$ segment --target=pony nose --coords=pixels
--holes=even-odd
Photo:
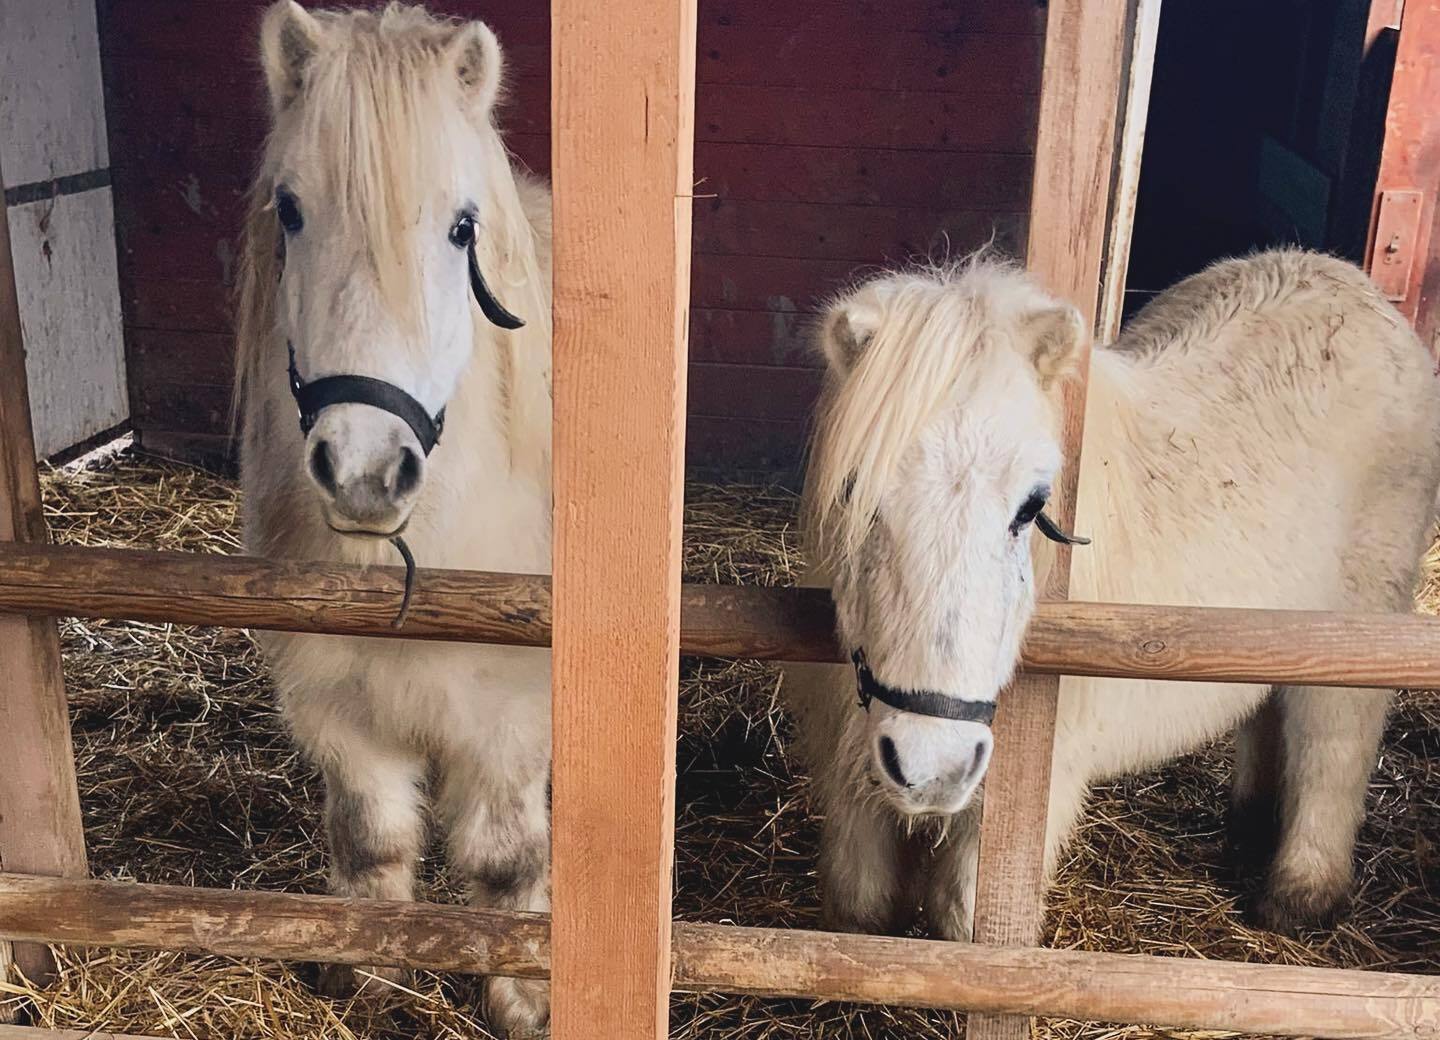
[[[977,723],[895,713],[881,723],[872,745],[873,768],[886,794],[902,812],[913,815],[954,813],[965,807],[983,779],[993,748],[993,736],[988,726]]]
[[[321,494],[331,526],[344,532],[388,534],[400,527],[408,516],[423,481],[425,460],[409,445],[393,444],[383,451],[347,452],[328,437],[316,437],[310,447],[307,467],[310,477]]]

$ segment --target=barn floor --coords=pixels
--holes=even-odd
[[[63,625],[73,726],[92,868],[96,876],[224,887],[323,891],[317,783],[278,725],[257,651],[244,633],[145,624],[71,621]],[[1219,745],[1165,770],[1100,789],[1050,902],[1050,942],[1061,947],[1304,964],[1435,971],[1440,963],[1440,697],[1434,694],[1406,694],[1390,726],[1360,850],[1362,877],[1355,912],[1336,932],[1292,941],[1248,929],[1237,910],[1222,841],[1227,750]],[[777,703],[778,673],[762,664],[686,661],[682,683],[676,909],[686,919],[804,927],[815,922],[815,828]],[[302,966],[136,952],[62,951],[63,975],[51,990],[7,997],[33,1000],[37,1024],[186,1038],[474,1038],[488,1036],[474,1016],[476,989],[470,980],[424,974],[380,1012],[314,997]],[[234,484],[202,472],[122,454],[90,466],[46,475],[47,506],[56,537],[67,543],[220,552],[237,550]],[[690,580],[782,584],[795,574],[794,499],[772,488],[692,486],[687,507],[686,572]],[[960,1015],[802,1002],[679,996],[672,1005],[672,1036],[687,1040],[795,1038],[925,1040],[963,1036]],[[1214,1037],[1218,1035],[1052,1022],[1037,1027],[1044,1038]],[[1422,598],[1431,611],[1440,603],[1440,556],[1432,551]],[[425,882],[434,897],[453,897],[441,872]]]

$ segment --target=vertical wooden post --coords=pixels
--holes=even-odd
[[[552,4],[553,175],[555,204],[554,393],[555,537],[552,1030],[555,1040],[657,1040],[668,1033],[686,350],[688,324],[696,0],[630,0],[617,4],[556,0]]]
[[[1120,133],[1101,286],[1100,312],[1097,324],[1097,339],[1101,344],[1111,342],[1117,335],[1123,319],[1126,285],[1153,74],[1162,0],[1132,0],[1133,10],[1131,37],[1120,120]]]
[[[1440,232],[1440,207],[1435,206],[1440,182],[1440,0],[1406,0],[1402,8],[1398,45],[1385,122],[1385,135],[1372,209],[1369,240],[1366,251],[1366,269],[1397,306],[1414,323],[1422,339],[1440,354]],[[1370,21],[1370,31],[1377,33],[1385,25],[1388,4]]]
[[[57,629],[52,618],[0,614],[0,867],[11,872],[74,877],[86,874],[86,860]],[[3,183],[0,176],[0,541],[43,541],[47,539],[35,461],[20,318]],[[46,947],[35,944],[17,944],[13,951],[15,964],[33,981],[44,984],[55,967]]]
[[[1052,291],[1071,300],[1094,328],[1105,240],[1127,22],[1128,0],[1052,0],[1049,4],[1026,266]],[[995,724],[995,750],[987,781],[982,827],[975,941],[999,945],[1033,945],[1039,941],[1044,916],[1043,854],[1059,678],[1034,676],[1022,678],[1000,698]],[[1054,508],[1061,526],[1073,523],[1086,397],[1083,380],[1067,392],[1063,428],[1066,462]],[[1012,1016],[972,1015],[966,1032],[971,1040],[1014,1040],[1031,1035],[1028,1019]],[[1061,547],[1044,593],[1047,598],[1066,598],[1069,581],[1070,550]]]

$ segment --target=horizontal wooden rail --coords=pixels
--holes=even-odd
[[[673,975],[674,989],[950,1008],[1187,1028],[1334,1038],[1430,1038],[1440,1032],[1440,977],[1038,949],[999,948],[968,944],[676,922],[674,928]],[[545,977],[549,970],[549,921],[544,915],[485,911],[453,906],[0,875],[0,935],[18,939],[279,959],[406,966],[474,973]]]
[[[0,543],[0,611],[367,636],[545,646],[550,639],[551,599],[547,577],[422,568],[405,628],[391,627],[404,585],[402,569],[226,556]],[[1357,687],[1440,686],[1440,620],[1420,616],[1050,602],[1040,604],[1024,645],[1023,667],[1036,673],[1214,681],[1309,683]],[[834,614],[826,590],[687,584],[682,599],[681,651],[697,655],[805,661],[841,661],[833,636]]]

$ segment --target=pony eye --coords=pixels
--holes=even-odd
[[[476,230],[474,216],[465,214],[458,218],[449,233],[449,241],[459,249],[467,249],[474,243]]]
[[[277,217],[281,225],[287,233],[293,234],[299,232],[303,226],[303,218],[298,202],[292,194],[282,188],[277,190],[275,202]]]
[[[1021,529],[1033,522],[1043,509],[1048,499],[1049,489],[1035,489],[1017,512],[1010,526],[1010,530],[1012,534],[1018,533]]]

